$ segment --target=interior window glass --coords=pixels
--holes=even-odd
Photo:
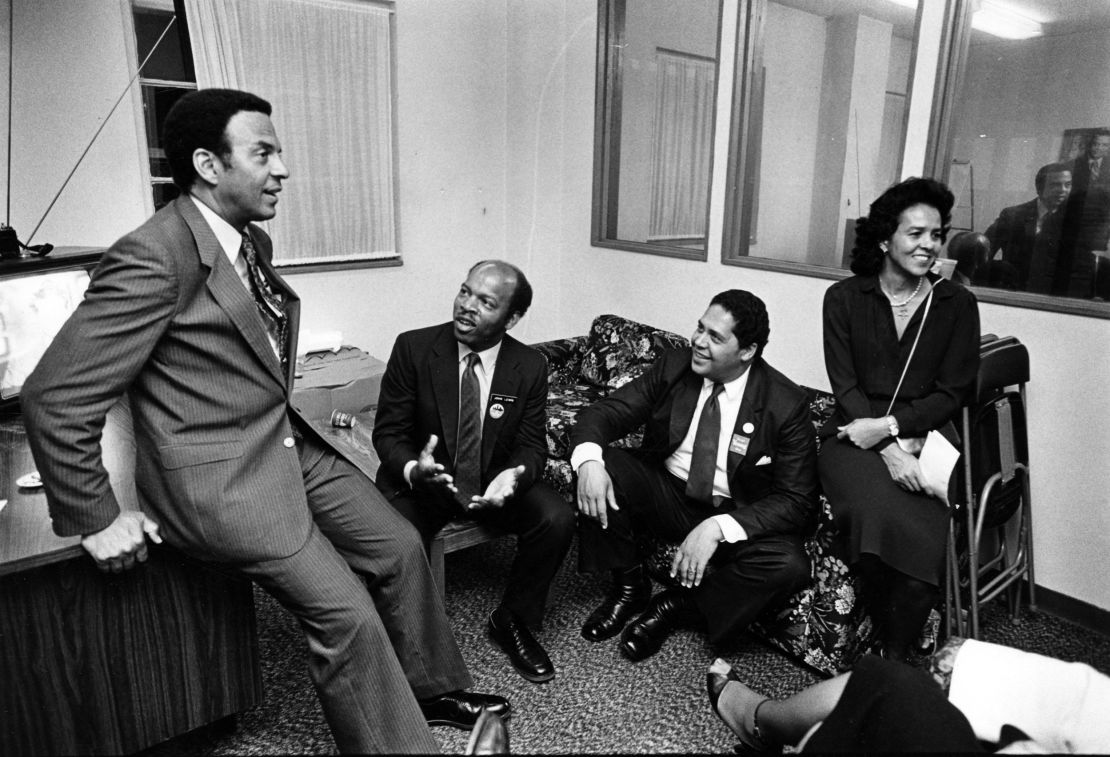
[[[1106,253],[1110,221],[1110,49],[1110,3],[1014,1],[983,3],[974,15],[960,86],[953,103],[947,177],[958,196],[955,228],[984,233],[964,248],[958,271],[979,286],[1080,299],[1110,299],[1110,262]],[[984,11],[1001,7],[1007,12],[1008,27],[983,16]]]
[[[705,258],[717,80],[717,57],[720,11],[719,0],[635,0],[603,0],[602,15],[608,20],[602,27],[608,43],[598,51],[605,114],[598,119],[599,169],[601,177],[595,199],[595,241],[654,252]]]
[[[751,203],[750,219],[736,249],[726,253],[831,267],[846,267],[856,219],[883,190],[898,179],[905,130],[916,15],[915,3],[894,3],[889,0],[853,0],[847,3],[824,0],[782,0],[766,3],[751,76],[752,101],[746,136],[751,156],[746,192],[738,194],[739,203]]]

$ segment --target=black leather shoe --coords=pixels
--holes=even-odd
[[[507,727],[500,717],[488,711],[483,712],[473,730],[464,754],[471,755],[492,755],[509,754],[509,737]]]
[[[493,695],[470,692],[460,690],[447,693],[434,698],[420,701],[419,705],[428,724],[432,726],[439,725],[447,725],[466,730],[472,729],[485,709],[507,721],[512,713],[510,705],[505,698]]]
[[[506,653],[515,669],[526,679],[535,683],[542,683],[552,680],[555,676],[554,668],[548,655],[523,622],[511,612],[501,607],[489,615],[488,632],[492,640]]]
[[[632,570],[620,572],[614,571],[613,583],[603,602],[589,615],[581,630],[581,635],[587,640],[597,642],[610,638],[618,634],[631,619],[646,608],[651,598],[651,582],[643,573],[642,568],[638,566]]]
[[[702,618],[691,596],[686,591],[666,590],[655,596],[651,601],[646,611],[626,628],[622,634],[619,646],[623,655],[633,661],[640,661],[654,655],[673,631],[682,628],[698,627],[703,625]]]

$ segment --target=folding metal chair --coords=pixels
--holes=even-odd
[[[974,400],[962,411],[963,463],[961,474],[964,501],[954,507],[948,542],[948,579],[946,583],[947,632],[978,639],[980,605],[1006,592],[1012,622],[1017,622],[1020,605],[1021,580],[1027,581],[1029,609],[1036,610],[1031,511],[1030,478],[1026,424],[1026,384],[1030,377],[1028,350],[1015,338],[984,335],[981,344],[979,376]]]

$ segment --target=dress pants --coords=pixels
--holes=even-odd
[[[339,751],[366,753],[425,753],[439,751],[416,700],[468,687],[473,684],[454,639],[416,531],[396,513],[364,474],[307,435],[299,445],[305,488],[314,523],[306,544],[290,557],[233,566],[251,578],[295,615],[309,643],[309,672]]]
[[[527,625],[540,629],[551,583],[568,550],[575,531],[576,512],[552,487],[538,480],[532,486],[508,499],[502,508],[468,514],[454,499],[427,492],[401,490],[390,500],[391,504],[414,525],[428,543],[445,524],[457,517],[465,517],[497,526],[518,536],[516,556],[510,569],[501,605],[515,614]]]
[[[637,534],[650,534],[663,541],[679,543],[701,522],[719,513],[711,504],[694,501],[685,496],[686,482],[672,475],[660,464],[645,461],[638,453],[618,448],[606,448],[603,460],[613,483],[618,509],[608,511],[608,528],[604,529],[593,519],[582,518],[580,522],[580,571],[588,574],[632,568],[647,556],[639,553]],[[707,623],[710,642],[716,643],[731,633],[747,627],[767,605],[782,602],[809,583],[811,569],[799,534],[774,534],[732,543],[720,543],[699,586],[689,590]]]

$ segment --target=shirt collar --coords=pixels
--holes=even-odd
[[[740,377],[723,384],[723,392],[730,402],[736,402],[741,399],[745,390],[747,382],[751,372],[751,364]],[[705,378],[703,381],[703,390],[707,388],[711,389],[714,383],[711,379]]]
[[[477,352],[482,364],[484,370],[488,372],[496,363],[503,340],[499,340],[495,345],[483,351]],[[467,355],[474,351],[471,348],[461,343],[457,342],[458,350],[458,358],[461,363]]]
[[[237,230],[204,203],[194,196],[190,195],[190,197],[212,230],[230,262],[235,263],[238,257],[243,240],[241,232]]]
[[[1037,201],[1037,221],[1042,219],[1049,214],[1056,211],[1049,209],[1038,197]]]

